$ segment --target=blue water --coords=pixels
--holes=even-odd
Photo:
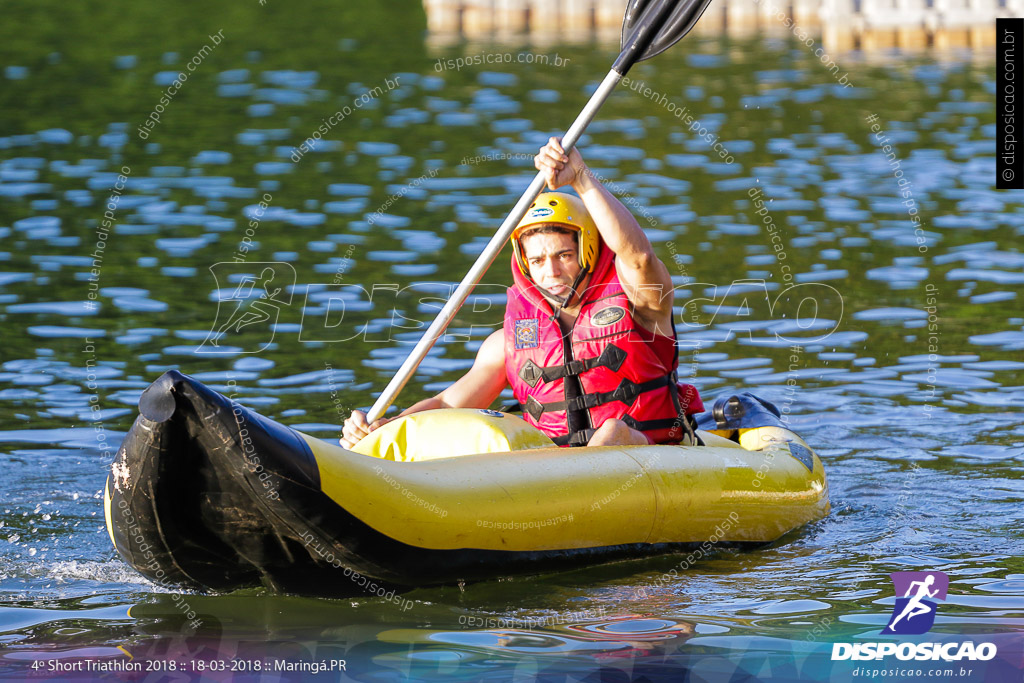
[[[0,94],[0,472],[0,677],[18,677],[26,661],[136,658],[180,663],[182,673],[258,680],[253,667],[280,661],[346,660],[353,680],[529,680],[536,675],[661,675],[723,681],[736,670],[784,679],[794,662],[806,661],[810,678],[828,676],[830,643],[876,639],[893,606],[892,571],[937,570],[950,575],[950,597],[941,605],[931,637],[991,637],[1019,667],[1024,585],[1021,470],[1024,459],[1024,318],[1019,297],[1024,278],[1024,193],[994,190],[993,64],[988,55],[962,52],[841,56],[853,88],[842,88],[799,43],[693,36],[633,74],[694,115],[734,159],[729,163],[670,110],[625,88],[614,95],[580,144],[585,158],[636,216],[674,277],[683,370],[707,398],[743,387],[776,402],[826,463],[833,509],[829,517],[758,551],[721,550],[666,581],[679,556],[625,562],[566,573],[415,590],[399,605],[373,596],[334,601],[271,595],[256,589],[228,595],[181,595],[138,576],[115,556],[103,525],[101,486],[143,389],[166,369],[175,367],[222,391],[233,381],[242,404],[320,437],[335,438],[348,411],[371,404],[453,284],[461,277],[532,176],[530,154],[569,123],[610,62],[614,45],[558,46],[571,66],[505,65],[437,71],[438,58],[477,53],[477,47],[434,48],[422,41],[422,15],[389,16],[383,8],[274,8],[177,8],[154,20],[145,7],[60,18],[81,30],[47,38],[57,17],[24,6],[12,11],[23,20],[1,30],[6,76]],[[489,273],[476,308],[464,311],[400,397],[403,406],[438,391],[463,373],[500,314],[509,277],[504,254]],[[224,336],[212,354],[207,341],[245,275],[259,275],[265,261],[275,263],[278,320]],[[137,132],[179,69],[223,25],[227,39],[203,61],[144,141]],[[914,224],[898,179],[871,127],[873,115],[895,150],[922,223]],[[772,312],[789,283],[818,303],[795,320]],[[292,155],[328,116],[353,109],[297,161]],[[101,248],[96,230],[119,183],[115,221]],[[198,671],[194,661],[229,662],[234,657],[249,669]],[[329,327],[332,296],[347,303],[338,326]],[[774,231],[751,200],[760,187]],[[378,85],[381,91],[360,109],[352,103]],[[184,600],[203,625],[186,624]]]

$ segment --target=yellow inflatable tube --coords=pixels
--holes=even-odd
[[[405,544],[430,549],[469,548],[514,551],[536,551],[589,548],[627,544],[701,543],[713,537],[718,541],[769,542],[802,525],[825,516],[829,509],[827,483],[821,461],[794,433],[774,434],[761,450],[749,451],[733,441],[701,431],[705,446],[638,446],[565,449],[522,438],[524,430],[539,434],[516,416],[497,417],[473,410],[449,410],[417,414],[385,426],[358,446],[371,457],[304,435],[319,468],[322,492],[370,527]],[[487,432],[485,439],[494,444],[486,421],[500,421],[513,440],[528,450],[460,455],[459,435]],[[448,441],[420,440],[441,427],[448,435]],[[792,454],[792,447],[810,454],[811,468]],[[416,443],[425,444],[422,458],[411,452]],[[759,443],[759,439],[747,433],[744,442]],[[444,450],[457,457],[437,457]],[[389,444],[381,453],[373,446]],[[409,446],[395,449],[405,439]],[[792,442],[778,440],[788,434]]]

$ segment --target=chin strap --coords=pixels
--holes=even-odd
[[[546,295],[558,301],[558,305],[555,309],[553,313],[549,318],[552,322],[556,322],[559,315],[563,308],[572,300],[573,296],[578,296],[576,288],[589,271],[589,269],[581,269],[581,270],[569,287],[570,291],[566,297],[556,297],[552,295]]]

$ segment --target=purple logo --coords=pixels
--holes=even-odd
[[[889,623],[880,633],[885,634],[919,635],[927,632],[933,626],[937,607],[936,600],[946,600],[949,580],[945,573],[937,571],[929,572],[895,572],[889,575],[893,581],[897,598]]]

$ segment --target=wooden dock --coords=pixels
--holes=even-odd
[[[821,41],[825,48],[837,52],[860,50],[867,52],[896,48],[910,50],[963,48],[981,50],[994,48],[996,17],[1024,17],[1024,0],[714,0],[694,30],[695,34],[743,37],[759,34],[783,36],[791,32],[784,19]],[[444,44],[466,40],[544,45],[617,39],[626,0],[424,0],[432,42]]]

